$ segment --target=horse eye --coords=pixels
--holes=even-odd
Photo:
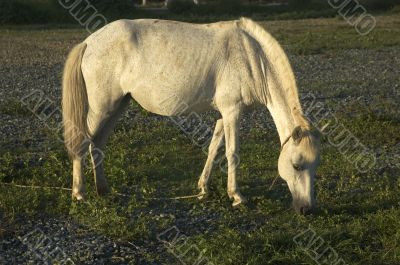
[[[303,169],[301,165],[295,164],[293,164],[293,168],[297,171],[302,171],[302,169]]]

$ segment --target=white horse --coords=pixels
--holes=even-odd
[[[206,111],[212,109],[219,111],[222,118],[217,120],[206,163],[198,183],[201,193],[205,195],[214,159],[225,137],[228,172],[227,191],[235,206],[244,201],[236,183],[239,142],[238,130],[241,113],[250,106],[267,106],[277,127],[282,147],[278,163],[279,174],[287,183],[292,195],[295,209],[303,215],[314,207],[314,179],[319,160],[319,136],[303,114],[299,99],[294,75],[286,55],[275,39],[260,26],[250,19],[242,18],[236,21],[207,24],[193,24],[171,21],[145,19],[141,20],[120,20],[109,24],[91,35],[83,42],[73,48],[66,61],[63,78],[63,115],[65,143],[73,163],[73,182],[72,197],[78,199],[84,199],[85,187],[82,172],[84,155],[88,147],[92,158],[97,192],[100,196],[108,191],[102,163],[98,153],[102,149],[120,114],[132,98],[148,111],[165,116],[181,115],[179,106],[186,105],[186,113]]]

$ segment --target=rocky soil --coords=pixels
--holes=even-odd
[[[42,128],[46,125],[41,119],[30,114],[29,103],[32,98],[26,95],[34,95],[34,91],[40,91],[48,100],[51,109],[60,108],[60,80],[63,62],[68,50],[83,37],[80,33],[74,34],[64,33],[59,36],[52,32],[42,33],[30,37],[26,31],[25,36],[21,34],[13,35],[1,34],[0,39],[0,144],[3,148],[29,147],[40,158],[40,152],[45,152],[46,138]],[[323,103],[339,115],[344,108],[348,109],[348,105],[363,106],[373,110],[378,114],[394,116],[399,114],[400,92],[400,46],[381,49],[332,51],[321,54],[300,56],[295,54],[290,56],[298,82],[301,95],[305,95],[310,91]],[[86,228],[68,219],[44,218],[33,221],[18,218],[13,233],[7,233],[2,237],[0,228],[0,264],[39,264],[51,261],[41,258],[46,253],[54,251],[54,245],[60,249],[59,255],[64,255],[78,264],[123,264],[140,262],[139,257],[147,251],[159,251],[163,244],[156,244],[150,249],[144,249],[129,242],[119,242],[92,232],[85,232]],[[243,130],[252,127],[273,128],[269,114],[264,110],[246,114],[242,123]],[[125,124],[146,123],[150,119],[169,119],[155,115],[144,115],[131,108],[122,119]],[[386,156],[395,156],[400,153],[400,145],[380,150]],[[28,245],[38,239],[47,239],[33,249]],[[202,117],[211,125],[213,118]],[[52,243],[53,250],[48,248],[47,241]],[[355,107],[353,115],[358,114]],[[57,124],[57,119],[50,124]]]

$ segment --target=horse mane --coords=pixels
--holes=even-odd
[[[309,131],[314,131],[313,127],[303,113],[298,94],[297,86],[294,74],[288,58],[285,52],[276,39],[261,26],[252,20],[247,18],[242,17],[238,22],[238,26],[246,32],[257,41],[258,41],[262,48],[271,65],[273,73],[278,76],[277,80],[280,87],[286,96],[289,105],[295,122],[296,124]]]
[[[292,108],[298,108],[301,112],[301,106],[298,97],[297,87],[295,77],[287,56],[286,54],[276,39],[261,26],[252,20],[247,18],[242,17],[239,21],[239,27],[246,31],[251,36],[258,41],[262,48],[265,54],[270,62],[274,72],[279,78],[278,79],[281,87],[284,91],[287,96],[288,102]]]

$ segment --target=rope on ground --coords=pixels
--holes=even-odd
[[[23,185],[11,183],[0,182],[1,184],[10,186],[24,188],[41,189],[53,189],[62,190],[71,191],[73,190],[69,188],[59,187],[49,186],[45,186],[27,185]]]
[[[270,186],[268,190],[270,191],[270,189],[271,191],[275,183],[279,176],[276,176]]]
[[[41,189],[51,189],[68,191],[72,191],[72,189],[70,188],[59,187],[53,186],[47,186],[27,185],[23,185],[11,183],[0,182],[2,185],[6,185],[21,188]],[[201,193],[200,193],[196,195],[192,195],[173,197],[151,197],[145,198],[143,199],[158,200],[177,200],[184,199],[197,198],[205,195]],[[130,197],[130,195],[117,192],[114,192],[116,195],[124,197]]]

